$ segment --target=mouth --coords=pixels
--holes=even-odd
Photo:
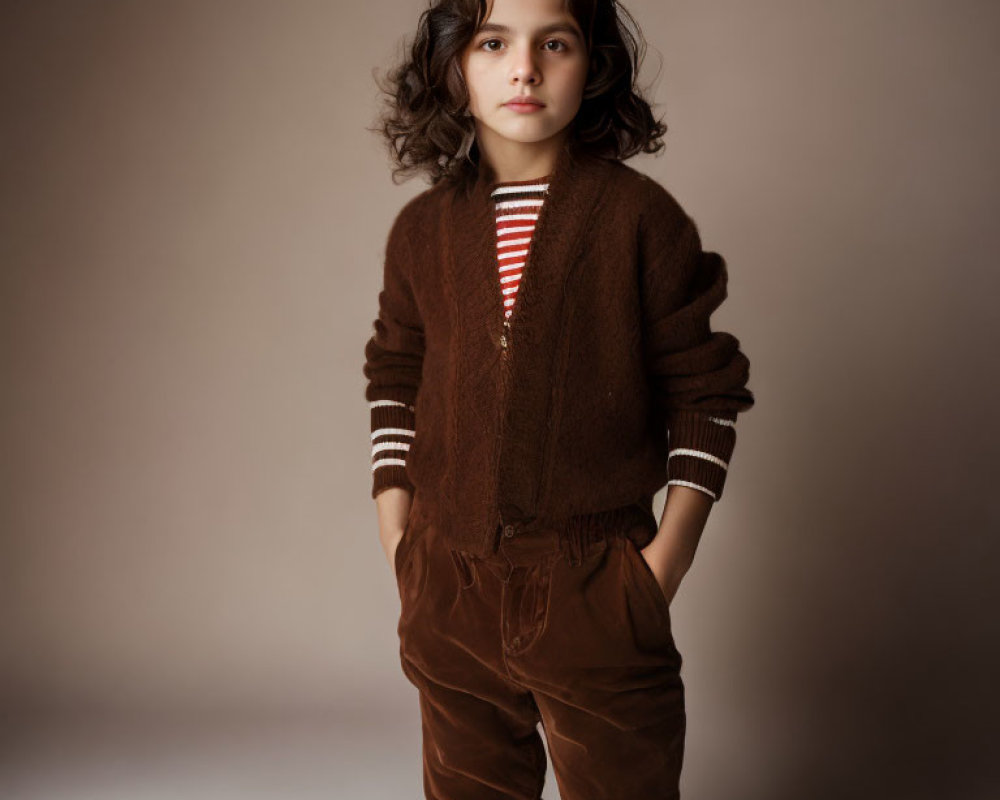
[[[508,100],[504,105],[515,106],[529,106],[544,107],[544,103],[536,98],[528,96],[518,96]]]

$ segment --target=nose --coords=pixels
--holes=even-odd
[[[514,57],[511,70],[511,78],[515,84],[537,84],[541,77],[534,60],[533,54],[530,48],[520,50],[520,52]]]

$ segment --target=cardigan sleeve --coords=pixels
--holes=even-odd
[[[710,330],[710,316],[727,296],[727,264],[718,253],[703,251],[697,226],[667,190],[651,179],[652,196],[645,205],[640,226],[640,267],[644,349],[653,400],[666,423],[668,439],[668,485],[684,485],[701,491],[716,501],[721,499],[735,442],[737,413],[751,408],[755,397],[746,387],[749,376],[749,362],[736,337],[729,333]]]
[[[413,493],[414,487],[406,472],[406,458],[416,431],[415,418],[415,402],[421,379],[424,350],[424,331],[408,272],[411,260],[408,234],[401,211],[392,224],[387,240],[383,272],[383,286],[379,294],[378,314],[373,323],[374,334],[365,345],[364,375],[367,379],[365,394],[370,409],[371,441],[372,499],[388,487],[399,486]]]

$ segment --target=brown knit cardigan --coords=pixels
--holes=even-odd
[[[734,447],[736,415],[755,403],[748,388],[749,362],[732,334],[710,330],[709,317],[727,296],[727,265],[719,254],[703,251],[696,224],[662,185],[622,162],[589,156],[566,144],[557,157],[528,255],[514,311],[505,325],[497,271],[496,226],[491,191],[499,182],[484,163],[473,181],[462,184],[442,181],[414,197],[400,210],[389,231],[375,332],[365,347],[366,397],[371,407],[373,496],[391,485],[409,489],[455,548],[483,555],[495,551],[502,535],[522,535],[538,528],[617,524],[641,526],[640,545],[656,534],[651,498],[667,483],[692,486],[720,499]]]

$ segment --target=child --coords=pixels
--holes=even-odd
[[[720,499],[735,441],[735,416],[753,406],[747,359],[733,335],[710,331],[709,316],[726,297],[727,265],[718,254],[703,251],[696,225],[661,185],[622,162],[632,154],[659,151],[665,129],[633,87],[639,61],[621,6],[610,0],[564,3],[548,0],[436,0],[422,15],[410,58],[392,75],[392,104],[381,128],[402,171],[425,171],[433,184],[402,207],[389,231],[375,333],[365,347],[366,396],[371,408],[373,485],[383,546],[394,569],[402,601],[398,628],[402,670],[419,691],[427,798],[540,798],[547,768],[538,723],[542,724],[562,800],[678,798],[686,720],[680,655],[671,633],[670,602],[690,564],[709,509]],[[657,524],[651,500],[667,484],[663,517]]]

